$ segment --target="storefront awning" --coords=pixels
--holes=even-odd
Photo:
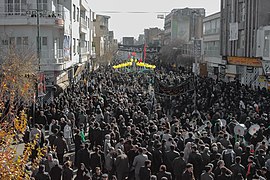
[[[74,77],[78,76],[84,69],[85,65],[83,64],[82,64],[78,66],[74,75]]]
[[[63,82],[56,85],[63,91],[69,86],[69,81],[65,81],[67,82]]]

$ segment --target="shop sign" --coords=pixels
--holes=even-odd
[[[259,58],[255,58],[241,57],[228,57],[228,63],[234,65],[241,65],[245,66],[258,67],[262,67],[262,63]]]

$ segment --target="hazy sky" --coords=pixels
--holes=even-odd
[[[164,25],[164,20],[160,19],[156,19],[158,14],[168,14],[172,9],[189,7],[192,8],[206,8],[206,15],[209,15],[219,11],[220,7],[220,0],[89,0],[91,9],[98,14],[107,15],[111,17],[109,21],[109,29],[114,31],[115,38],[121,41],[123,36],[132,36],[137,39],[139,34],[143,33],[145,28],[154,27],[158,27],[163,29]],[[144,13],[131,13],[133,12],[146,12]],[[109,13],[111,12],[118,12],[116,13]],[[163,13],[156,13],[158,12],[165,12]]]

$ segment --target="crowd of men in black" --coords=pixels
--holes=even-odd
[[[69,180],[74,178],[78,180],[91,179],[96,180],[101,179],[170,180],[237,180],[270,179],[270,157],[269,153],[270,119],[269,103],[270,93],[265,89],[258,88],[254,89],[248,86],[242,85],[237,81],[231,82],[216,81],[210,78],[198,77],[197,82],[197,102],[194,106],[194,92],[189,92],[173,97],[162,96],[154,97],[150,90],[153,76],[157,75],[164,82],[171,83],[185,81],[178,77],[187,74],[184,69],[178,69],[174,72],[166,72],[166,68],[156,70],[154,74],[135,73],[125,73],[117,72],[108,65],[90,73],[85,73],[79,83],[71,86],[60,96],[55,98],[53,102],[37,109],[37,115],[33,127],[25,133],[25,142],[30,141],[39,135],[38,141],[40,146],[49,146],[48,151],[40,165],[38,171],[33,171],[33,179],[40,180],[46,179]],[[234,131],[234,127],[240,123],[244,124],[246,129],[243,136]],[[248,131],[253,124],[259,124],[261,128],[251,135]],[[45,139],[45,128],[49,133],[49,137]],[[75,152],[75,157],[69,157],[69,152]],[[76,175],[72,176],[75,169],[77,169]]]

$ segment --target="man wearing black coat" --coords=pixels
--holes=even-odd
[[[90,170],[90,152],[88,148],[89,148],[89,144],[85,143],[87,144],[83,145],[83,149],[80,149],[78,152],[78,156],[77,154],[78,158],[78,164],[83,163],[84,163],[85,167],[89,170]]]
[[[51,175],[51,180],[61,180],[62,176],[62,167],[60,167],[57,163],[51,170],[49,173],[50,177]]]
[[[161,148],[161,144],[159,142],[156,146],[155,150],[153,152],[153,161],[152,165],[153,173],[155,173],[156,174],[159,170],[160,165],[163,163]]]
[[[35,180],[51,180],[51,178],[45,171],[45,166],[44,165],[40,165],[39,168],[38,173],[34,176]]]
[[[238,155],[235,159],[235,164],[232,165],[231,168],[230,168],[233,174],[232,175],[232,180],[236,180],[239,173],[245,178],[246,177],[246,173],[245,168],[241,163],[241,157],[239,156]]]
[[[165,165],[166,165],[169,172],[172,172],[173,170],[173,162],[175,158],[179,157],[179,153],[176,151],[175,150],[175,146],[173,145],[170,146],[170,151],[166,152]]]
[[[182,175],[184,171],[184,170],[186,167],[186,163],[184,159],[183,160],[184,154],[185,153],[181,151],[180,153],[180,157],[175,158],[173,161],[173,172],[176,180],[182,180]]]
[[[186,169],[183,174],[182,177],[183,180],[195,180],[193,172],[193,165],[189,163],[186,165]]]
[[[203,167],[203,163],[201,154],[197,151],[197,147],[196,146],[192,146],[192,151],[189,156],[188,162],[192,164],[194,168],[194,175],[196,179],[200,179],[199,178],[202,172]]]
[[[139,176],[140,180],[150,180],[151,175],[151,171],[150,166],[151,168],[151,162],[150,160],[146,160],[145,162],[145,166],[141,167],[139,172]]]
[[[102,164],[102,158],[99,152],[99,148],[96,147],[94,150],[95,152],[91,154],[90,159],[90,166],[92,170],[95,170],[97,166],[98,167],[103,167]]]
[[[164,177],[168,179],[166,180],[172,180],[172,176],[171,173],[166,171],[166,166],[165,165],[161,165],[160,167],[160,171],[157,175],[157,180],[160,180]]]

